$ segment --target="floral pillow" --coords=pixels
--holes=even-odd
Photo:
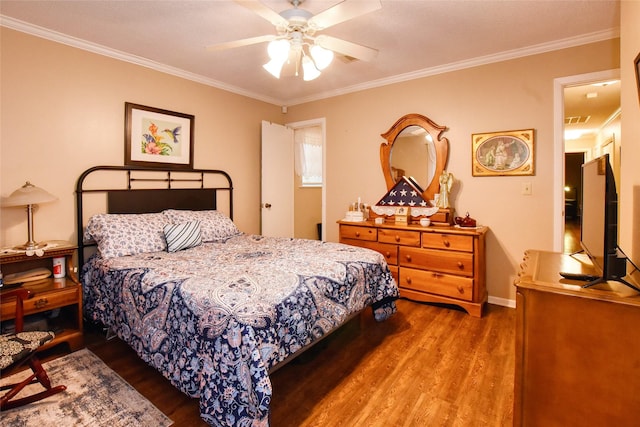
[[[142,253],[163,251],[167,249],[163,228],[169,221],[162,213],[151,213],[149,214],[98,214],[91,217],[86,227],[85,234],[96,241],[101,255],[105,258],[111,258]]]
[[[191,221],[199,221],[203,242],[216,242],[221,243],[241,233],[231,219],[223,213],[215,210],[196,211],[188,210],[177,210],[171,209],[162,211],[170,223],[175,224]]]

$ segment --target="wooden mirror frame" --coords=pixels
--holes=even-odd
[[[431,135],[435,147],[436,157],[436,163],[434,176],[426,188],[423,187],[423,198],[426,200],[433,200],[435,194],[439,193],[439,177],[445,169],[448,161],[449,142],[447,138],[443,137],[442,133],[447,130],[446,126],[440,126],[425,116],[413,113],[404,116],[394,123],[389,130],[381,135],[386,141],[381,144],[380,149],[380,154],[381,164],[387,187],[387,191],[392,189],[395,184],[391,171],[391,151],[398,135],[406,128],[413,125],[422,127]],[[425,184],[418,183],[422,186]]]

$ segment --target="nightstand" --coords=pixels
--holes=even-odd
[[[13,252],[0,254],[0,266],[3,276],[39,268],[46,268],[53,271],[53,258],[65,257],[66,273],[65,278],[54,278],[53,275],[47,278],[24,283],[20,286],[32,292],[32,297],[24,302],[24,313],[26,326],[29,319],[46,319],[48,326],[48,330],[52,330],[56,335],[54,339],[40,348],[45,349],[64,342],[69,345],[71,352],[81,348],[83,343],[82,304],[82,288],[73,268],[73,260],[77,247],[67,241],[50,241],[42,256],[34,255],[28,256],[23,252],[19,253]],[[0,293],[1,307],[1,319],[2,323],[15,317],[15,304],[14,300],[5,301],[2,295],[9,289],[15,288],[15,286],[5,284]]]

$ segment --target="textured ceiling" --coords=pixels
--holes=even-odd
[[[277,80],[261,67],[267,62],[266,45],[261,44],[214,52],[205,49],[208,45],[267,34],[275,34],[274,27],[266,20],[231,0],[203,1],[19,1],[1,0],[2,25],[159,69],[279,105],[292,105],[325,97],[460,68],[615,37],[619,30],[619,1],[473,1],[423,1],[383,0],[381,9],[331,27],[321,33],[378,49],[379,55],[371,62],[337,60],[316,80],[306,83],[300,77],[288,76]],[[336,4],[337,0],[305,0],[301,7],[316,14]],[[287,0],[263,0],[264,4],[278,12],[292,7]]]
[[[276,79],[261,67],[267,62],[266,43],[213,52],[205,48],[214,44],[276,33],[273,25],[253,12],[231,0],[199,1],[121,1],[83,0],[17,1],[1,0],[0,15],[2,25],[88,50],[139,64],[278,105],[290,105],[462,68],[616,37],[619,33],[620,1],[492,0],[381,0],[381,9],[333,26],[320,33],[378,49],[379,53],[374,60],[367,62],[338,57],[318,79],[305,83],[300,77],[286,76]],[[584,86],[566,89],[565,94],[565,116],[589,118],[586,122],[575,123],[566,127],[594,131],[620,108],[620,87],[619,83],[603,87]],[[316,14],[337,4],[338,0],[305,0],[300,7]],[[292,8],[288,0],[263,0],[263,4],[278,12]],[[598,92],[598,96],[587,98],[586,93]]]

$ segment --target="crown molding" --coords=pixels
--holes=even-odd
[[[5,16],[0,14],[0,26],[5,27],[70,46],[165,73],[278,106],[283,105],[292,106],[398,83],[464,69],[548,52],[616,38],[620,36],[620,28],[615,28],[512,50],[451,63],[375,80],[330,91],[323,92],[307,97],[287,100],[277,99],[252,92],[212,79],[174,67],[107,47]]]
[[[290,101],[289,106],[315,101],[364,90],[370,89],[445,73],[519,58],[579,46],[620,37],[620,28],[613,29],[590,33],[574,37],[557,40],[550,42],[526,47],[451,63],[375,80],[319,94],[315,96],[300,98]]]
[[[5,16],[0,14],[0,26],[5,27],[73,47],[108,57],[137,65],[213,87],[257,100],[276,105],[283,105],[282,101],[274,98],[268,97],[258,94],[212,79],[174,67],[124,52],[107,47],[81,39]]]

